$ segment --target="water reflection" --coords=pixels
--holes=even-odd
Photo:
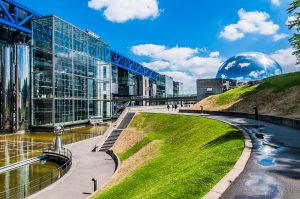
[[[40,155],[43,149],[53,144],[55,137],[55,133],[31,133],[27,134],[23,134],[5,135],[0,136],[0,167],[15,163],[26,159]],[[55,172],[59,172],[57,171],[58,165],[47,161],[45,162],[39,162],[19,168],[19,169],[11,171],[6,173],[0,174],[0,198],[4,197],[10,193],[7,192],[2,195],[1,196],[1,192],[9,190],[13,190],[13,188],[18,186],[27,184],[39,178],[44,175],[55,176]],[[107,128],[106,126],[96,126],[94,127],[86,127],[69,130],[66,130],[62,136],[62,141],[63,145],[72,143],[87,139],[104,134],[104,133]],[[51,182],[44,182],[44,184],[36,186],[46,186],[46,184]],[[29,192],[32,190],[25,190]]]

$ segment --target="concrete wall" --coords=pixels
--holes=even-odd
[[[197,82],[197,96],[198,100],[201,100],[211,95],[213,95],[223,93],[223,80],[220,78],[216,78],[218,79],[198,79]]]

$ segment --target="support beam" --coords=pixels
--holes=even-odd
[[[133,61],[130,59],[114,51],[111,51],[111,61],[112,65],[119,67],[134,73],[137,74],[147,77],[148,77],[153,80],[157,80],[158,74],[158,73],[150,69],[145,67],[138,63]]]
[[[22,21],[17,24],[21,26],[23,25],[28,21],[35,15],[31,14],[29,15],[22,20]]]
[[[10,22],[15,23],[15,21],[12,17],[11,15],[6,8],[2,1],[3,0],[0,0],[0,6],[4,12],[6,16],[7,16],[10,21]]]
[[[11,27],[17,30],[18,31],[24,32],[30,34],[32,29],[28,26],[27,22],[29,22],[32,18],[36,18],[41,16],[41,15],[12,0],[0,0],[0,8],[2,9],[3,13],[3,14],[0,18],[0,23],[5,25],[6,26]],[[25,16],[27,16],[22,19],[18,18],[20,17],[20,11],[25,12]],[[8,10],[7,7],[6,7],[8,4]]]

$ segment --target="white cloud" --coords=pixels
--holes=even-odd
[[[242,68],[247,67],[251,65],[250,63],[239,63],[239,66]]]
[[[195,84],[195,79],[204,78],[211,78],[215,76],[219,68],[224,60],[220,57],[220,53],[218,51],[212,52],[206,51],[207,56],[201,56],[198,54],[204,52],[200,49],[196,48],[182,47],[177,46],[173,47],[167,47],[162,45],[146,44],[134,46],[130,50],[136,55],[141,56],[145,56],[151,59],[151,61],[147,63],[143,63],[144,66],[155,69],[156,68],[158,72],[162,72],[171,76],[170,74],[174,74],[174,76],[184,83],[187,93],[196,93],[195,87],[191,87]]]
[[[288,25],[292,22],[296,20],[297,19],[296,16],[289,16],[285,24]]]
[[[281,34],[275,34],[273,37],[274,41],[276,42],[283,39],[288,37],[290,35],[283,33],[279,33]]]
[[[250,77],[257,78],[261,75],[265,74],[265,71],[263,70],[259,71],[251,71],[249,75]]]
[[[245,35],[244,33],[238,30],[238,25],[236,24],[232,24],[227,26],[226,26],[223,32],[221,32],[220,36],[229,40],[233,41],[244,37]]]
[[[220,52],[218,51],[213,51],[215,52],[211,52],[209,55],[209,57],[211,57],[215,58],[220,56]]]
[[[257,11],[251,12],[247,12],[243,9],[238,10],[239,20],[236,24],[231,24],[225,27],[223,31],[220,34],[220,36],[228,40],[234,41],[235,40],[240,39],[245,37],[245,34],[252,33],[263,35],[272,35],[276,34],[279,29],[279,26],[273,22],[269,20],[270,16],[268,13],[264,12]]]
[[[281,2],[280,0],[271,0],[272,5],[279,6],[280,6]]]
[[[236,61],[231,61],[233,62],[228,63],[225,68],[225,70],[229,70],[231,68],[236,65]]]
[[[196,81],[197,77],[190,75],[185,72],[173,71],[166,71],[168,72],[163,72],[161,73],[172,77],[173,77],[174,81],[177,81],[185,83],[183,85],[184,93],[187,94],[195,94],[196,92]]]
[[[195,55],[199,51],[197,48],[195,49],[187,47],[178,47],[178,46],[171,48],[167,48],[167,47],[163,45],[147,44],[143,44],[143,45],[132,46],[131,51],[135,54],[141,56],[145,56],[156,59],[157,60],[163,60],[170,61],[187,59]]]
[[[296,64],[297,61],[295,55],[293,55],[294,49],[292,48],[288,48],[286,49],[281,49],[276,51],[270,55],[270,56],[278,62],[282,67],[284,73],[289,72],[294,72],[298,70],[300,70],[299,69]]]
[[[155,61],[151,62],[148,63],[144,62],[143,61],[142,65],[156,71],[158,71],[162,69],[168,68],[170,65],[170,63],[165,61]]]
[[[128,21],[128,20],[139,19],[155,18],[159,16],[160,12],[158,5],[158,0],[103,0],[89,0],[88,5],[90,8],[101,11],[104,10],[103,13],[104,15],[109,21],[121,23]]]

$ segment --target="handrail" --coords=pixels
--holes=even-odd
[[[71,151],[63,147],[60,151],[56,151],[55,152],[54,147],[50,147],[43,150],[43,153],[47,153],[47,155],[52,154],[50,153],[57,154],[63,156],[67,158],[67,161],[61,166],[47,173],[38,178],[13,188],[0,192],[0,198],[6,199],[13,198],[24,198],[37,192],[43,189],[51,184],[55,182],[66,174],[70,169],[72,165],[72,155]]]

